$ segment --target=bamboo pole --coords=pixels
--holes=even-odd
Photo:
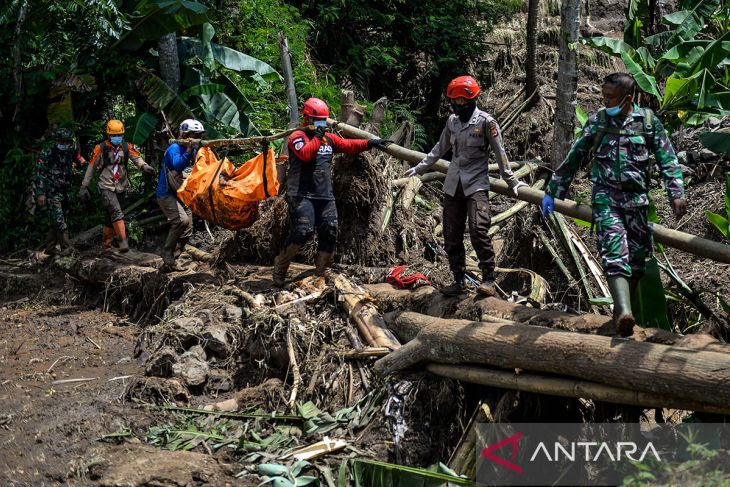
[[[695,255],[720,262],[730,264],[730,246],[683,232],[667,228],[659,224],[653,224],[653,233],[655,241]],[[530,188],[521,188],[517,197],[504,181],[494,178],[490,178],[490,189],[496,193],[525,201],[540,206],[544,195],[543,191]],[[555,199],[554,205],[555,211],[566,215],[586,221],[592,221],[592,208],[587,205],[577,203],[571,200],[565,200]],[[415,164],[427,157],[424,153],[407,149],[392,143],[383,151],[397,158]],[[330,120],[334,127],[349,137],[365,139],[375,138],[374,135],[343,123]],[[442,159],[432,166],[432,170],[447,173],[449,162]]]
[[[488,386],[565,397],[583,398],[612,403],[639,406],[647,408],[661,407],[726,415],[730,414],[730,406],[714,405],[689,399],[681,399],[668,394],[646,393],[587,381],[522,372],[518,375],[513,372],[472,366],[462,366],[435,364],[427,364],[427,370],[437,375],[466,382]]]
[[[344,276],[340,274],[328,273],[327,277],[332,283],[343,299],[343,305],[369,345],[377,348],[384,347],[394,351],[400,347],[398,340],[388,328],[383,318],[367,296],[365,290],[350,281]]]
[[[312,125],[307,127],[294,127],[278,133],[267,136],[257,136],[245,138],[223,139],[194,139],[190,138],[186,139],[169,139],[170,144],[176,143],[181,145],[190,144],[197,144],[204,147],[213,147],[233,145],[248,146],[258,145],[287,137],[298,130],[315,130]]]

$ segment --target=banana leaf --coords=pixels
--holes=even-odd
[[[155,40],[166,34],[183,30],[193,26],[202,24],[208,20],[207,13],[208,7],[199,2],[191,0],[142,0],[138,5],[135,13],[131,19],[132,27],[113,45],[112,49],[119,47],[128,50],[136,50],[142,47],[145,41]]]
[[[693,9],[685,10],[686,14],[682,14],[678,12],[669,14],[670,19],[666,23],[670,23],[681,21],[673,31],[671,35],[667,38],[665,46],[669,49],[683,42],[690,41],[694,39],[696,35],[702,31],[707,21],[714,13],[720,5],[720,0],[695,0]]]
[[[133,144],[140,146],[147,140],[159,122],[159,118],[156,116],[148,112],[143,112],[127,122],[127,134]]]
[[[443,473],[435,472],[424,469],[404,466],[369,460],[354,459],[351,464],[355,487],[441,487],[474,486],[480,485],[470,480]]]
[[[148,102],[154,107],[165,112],[169,123],[174,127],[187,118],[195,118],[192,110],[179,95],[172,90],[163,80],[150,71],[143,71],[142,76],[138,82],[139,89],[146,97]]]
[[[672,329],[667,313],[667,302],[660,276],[656,258],[652,257],[646,264],[645,274],[640,280],[631,300],[633,314],[638,324],[643,327],[650,327],[659,328],[671,331]]]
[[[724,132],[704,132],[699,135],[699,139],[704,147],[717,154],[721,154],[730,155],[730,133]]]
[[[235,71],[246,74],[257,74],[268,81],[279,80],[284,79],[271,66],[264,62],[234,49],[233,49],[210,42],[210,47],[214,58],[217,63],[226,68]],[[194,56],[204,59],[204,43],[198,39],[190,37],[183,37],[179,44],[180,59],[187,60]]]

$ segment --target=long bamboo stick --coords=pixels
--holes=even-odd
[[[698,256],[724,263],[730,264],[730,246],[683,232],[667,228],[659,224],[653,224],[653,231],[654,239],[658,242]],[[515,195],[504,181],[490,177],[490,189],[499,194],[540,205],[544,195],[544,191],[528,188],[520,188],[518,197]],[[565,200],[555,199],[554,207],[557,212],[586,221],[592,221],[592,208],[587,205],[577,203],[571,200]],[[424,153],[407,149],[392,143],[384,151],[396,158],[416,164],[426,157]],[[374,135],[343,123],[330,120],[336,128],[349,137],[355,138],[370,139],[375,137]],[[449,161],[439,160],[431,169],[446,173]]]
[[[432,364],[426,366],[427,370],[437,375],[476,384],[565,397],[585,398],[612,403],[639,406],[649,408],[660,407],[705,412],[724,415],[730,414],[730,406],[719,406],[691,400],[678,398],[669,395],[643,392],[606,385],[584,380],[548,376],[523,372],[516,374],[514,372],[471,366]]]

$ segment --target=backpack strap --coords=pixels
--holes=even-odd
[[[122,144],[123,155],[123,159],[122,163],[125,167],[128,163],[130,155],[129,149],[129,145],[127,141],[123,141]]]
[[[108,148],[105,142],[103,140],[100,144],[102,148],[101,151],[101,164],[99,164],[97,170],[100,171],[106,166],[109,161],[109,153]]]
[[[605,109],[600,109],[597,113],[598,126],[593,140],[593,144],[589,152],[591,159],[595,153],[600,145],[602,141],[604,133],[608,130],[608,118]]]

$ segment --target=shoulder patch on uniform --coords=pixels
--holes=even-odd
[[[295,137],[292,141],[292,145],[294,149],[298,151],[302,149],[305,145],[305,141],[303,136]]]
[[[490,131],[491,137],[495,138],[499,136],[499,131],[497,123],[495,121],[491,121],[488,123],[488,127]]]

